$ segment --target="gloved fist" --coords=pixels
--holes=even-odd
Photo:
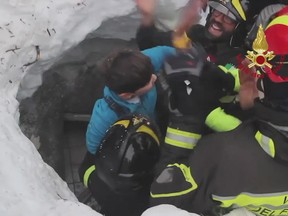
[[[182,50],[178,50],[177,54],[174,56],[169,57],[164,64],[164,70],[167,77],[168,82],[176,77],[184,75],[190,75],[199,77],[202,71],[204,65],[207,60],[207,54],[201,44],[195,43],[193,43],[191,48],[189,49]]]
[[[220,78],[219,77],[219,73],[213,74],[215,68],[210,65],[206,60],[207,56],[205,51],[201,45],[193,44],[193,46],[190,50],[178,52],[178,55],[169,58],[165,64],[165,71],[166,79],[170,89],[169,94],[169,101],[170,111],[180,115],[191,115],[203,122],[205,121],[207,115],[213,110],[220,105],[219,99],[225,95],[225,93],[219,83]]]

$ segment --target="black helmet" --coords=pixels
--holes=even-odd
[[[150,185],[152,178],[153,168],[159,157],[159,143],[160,145],[158,130],[155,124],[150,121],[146,118],[140,115],[132,115],[123,118],[114,123],[107,132],[96,154],[96,159],[95,163],[96,167],[96,172],[99,178],[107,184],[110,188],[116,192],[121,190],[125,191],[128,188],[134,190]]]
[[[247,20],[247,15],[249,8],[249,4],[250,4],[249,0],[209,0],[208,3],[208,5],[212,7],[214,9],[219,11],[228,16],[234,20],[240,23],[241,22],[243,22]]]

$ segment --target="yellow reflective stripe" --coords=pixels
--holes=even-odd
[[[165,139],[165,143],[167,144],[181,148],[188,149],[194,149],[196,145],[195,144],[187,143],[186,143],[179,141],[167,138],[166,136]]]
[[[117,121],[117,122],[113,124],[113,126],[116,125],[122,125],[126,128],[127,128],[130,122],[130,120],[119,120],[121,121]]]
[[[228,72],[228,70],[225,66],[221,65],[218,65],[218,67],[226,73]]]
[[[267,27],[265,28],[267,29],[272,26],[275,25],[279,24],[284,25],[286,25],[287,27],[288,23],[288,15],[282,15],[284,16],[277,17],[271,21]]]
[[[246,21],[246,16],[242,6],[240,2],[240,0],[232,0],[232,4],[238,12],[244,21]]]
[[[234,88],[233,90],[237,92],[241,91],[240,90],[240,84],[239,69],[234,67],[235,66],[231,66],[231,64],[226,64],[225,66],[221,65],[218,65],[219,68],[226,73],[230,73],[234,78]],[[226,67],[230,67],[229,69]]]
[[[172,128],[170,127],[167,128],[167,133],[169,133],[182,136],[185,137],[199,139],[201,138],[201,135],[199,134],[194,133],[181,130]]]
[[[93,165],[89,167],[85,172],[83,179],[83,183],[85,187],[88,187],[88,180],[92,172],[96,169],[95,165]]]
[[[205,123],[207,126],[215,131],[220,132],[233,130],[241,124],[241,121],[237,118],[231,115],[225,113],[224,110],[219,107],[210,112],[209,114],[206,118]]]
[[[160,145],[160,142],[157,136],[154,132],[155,131],[153,131],[148,127],[145,125],[143,125],[139,127],[136,132],[143,132],[148,134],[154,138],[155,141],[156,139],[157,144]]]
[[[166,132],[165,143],[170,145],[182,148],[189,149],[193,149],[196,145],[196,144],[201,137],[201,135],[199,134],[189,132],[171,128],[172,127],[168,127]]]
[[[287,201],[288,192],[282,192],[278,193],[262,194],[242,193],[237,196],[228,196],[226,197],[222,196],[212,195],[213,200],[221,202],[221,207],[227,208],[233,205],[236,205],[240,207],[243,207],[251,205],[256,206],[270,205],[271,206],[283,206],[283,201]]]
[[[239,70],[236,68],[234,68],[230,70],[229,69],[229,73],[231,73],[235,80],[234,83],[234,89],[233,89],[234,91],[239,92],[240,90],[240,85]]]
[[[258,142],[265,152],[271,156],[273,159],[275,156],[275,146],[274,141],[270,138],[264,135],[259,131],[257,131],[255,135],[255,137]]]
[[[183,174],[183,175],[185,178],[186,182],[190,183],[191,185],[191,187],[185,190],[176,192],[161,194],[154,194],[151,192],[150,191],[150,196],[153,198],[159,198],[168,197],[181,196],[186,194],[198,188],[198,186],[192,176],[190,168],[183,164],[179,164],[175,163],[176,164],[171,164],[166,167],[170,167],[175,166],[179,168]]]

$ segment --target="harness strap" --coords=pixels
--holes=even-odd
[[[117,103],[110,97],[105,96],[104,99],[112,110],[116,113],[118,117],[124,116],[125,115],[131,112],[130,111],[128,108],[121,106]]]

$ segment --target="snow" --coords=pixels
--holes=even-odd
[[[16,96],[19,88],[25,89],[25,94],[18,95],[19,100],[32,95],[41,84],[41,72],[45,71],[69,49],[83,40],[85,36],[97,29],[103,20],[113,17],[128,14],[135,10],[134,0],[56,0],[7,0],[0,3],[1,18],[0,23],[0,147],[0,176],[1,180],[0,193],[0,216],[60,216],[64,215],[75,216],[83,215],[88,216],[95,216],[100,215],[87,206],[78,202],[76,197],[69,189],[67,185],[50,166],[45,163],[30,140],[23,135],[18,125],[19,114]],[[194,216],[194,214],[183,211],[171,206],[164,205],[147,210],[142,216],[165,215]],[[39,46],[39,54],[35,48]]]
[[[0,128],[0,175],[1,179],[0,194],[0,216],[39,216],[83,215],[87,216],[100,215],[88,207],[78,202],[76,197],[69,189],[67,185],[52,168],[45,164],[34,146],[22,133],[18,125],[19,114],[16,96],[21,83],[27,90],[27,95],[21,95],[22,98],[29,96],[41,85],[41,73],[49,68],[63,53],[83,40],[87,34],[99,27],[102,21],[108,18],[127,14],[136,9],[133,0],[108,0],[104,2],[97,0],[10,0],[0,2],[0,11],[1,15],[0,26]],[[37,60],[36,45],[40,47],[40,58],[35,64],[24,66]]]
[[[181,210],[172,205],[164,204],[162,205],[156,206],[152,208],[148,209],[144,212],[143,212],[142,216],[176,216],[174,215],[181,216],[197,216],[197,214],[186,212],[188,211]]]

